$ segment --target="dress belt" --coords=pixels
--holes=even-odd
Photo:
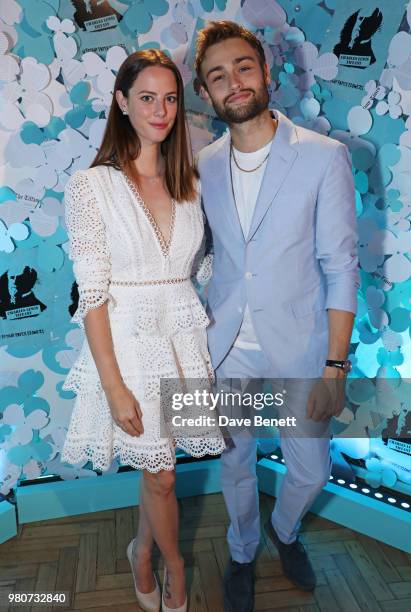
[[[189,280],[189,277],[181,278],[159,279],[155,280],[139,281],[131,281],[111,280],[110,283],[111,285],[128,287],[140,286],[155,285],[177,284]]]

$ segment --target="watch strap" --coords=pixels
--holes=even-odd
[[[327,359],[325,363],[326,367],[334,367],[342,370],[346,373],[350,371],[351,367],[351,362],[347,360],[335,360]]]

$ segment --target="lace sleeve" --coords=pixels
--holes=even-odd
[[[200,285],[203,286],[207,285],[212,275],[213,255],[212,253],[208,253],[201,258],[197,269],[196,269],[194,274],[195,278]]]
[[[212,234],[204,212],[202,209],[202,213],[204,225],[204,237],[201,246],[196,255],[193,264],[191,274],[192,280],[197,282],[201,286],[207,285],[212,275],[213,259]],[[200,181],[198,186],[199,193],[201,193],[200,186]]]
[[[79,291],[79,299],[78,308],[72,320],[84,329],[83,320],[89,311],[102,305],[109,298],[108,291],[110,276],[110,260],[106,237],[105,226],[99,210],[95,193],[85,172],[78,171],[72,176],[65,188],[65,217],[70,243],[69,256],[73,261],[73,268]]]

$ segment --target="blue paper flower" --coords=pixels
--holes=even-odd
[[[53,447],[37,436],[30,444],[14,447],[7,452],[7,457],[10,462],[16,465],[23,466],[32,459],[42,462],[46,462],[53,455]]]
[[[400,194],[399,190],[395,189],[389,189],[386,194],[386,200],[387,206],[389,206],[393,212],[398,212],[403,208],[403,204],[399,198]]]
[[[84,81],[77,83],[69,92],[70,99],[74,106],[74,108],[68,111],[65,116],[65,120],[66,124],[73,128],[77,129],[81,127],[87,118],[96,118],[99,114],[98,110],[94,110],[93,105],[94,98],[89,100],[88,97],[90,93],[90,84]]]
[[[51,16],[56,14],[59,8],[59,0],[19,0],[19,3],[23,10],[23,18],[21,22],[15,26],[18,36],[18,41],[16,46],[13,51],[21,57],[35,57],[39,62],[50,65],[54,58],[54,50],[51,37],[51,33],[45,25],[46,20]]]
[[[324,33],[327,29],[331,21],[331,17],[329,13],[320,6],[323,0],[277,0],[280,5],[284,8],[287,14],[287,20],[290,24],[294,20],[297,26],[305,32],[307,40],[317,44],[321,44],[323,39]]]
[[[0,443],[3,444],[8,436],[11,434],[12,430],[10,426],[8,425],[3,425],[1,426],[0,427]]]
[[[192,13],[197,17],[201,16],[206,12],[210,12],[216,9],[223,11],[226,9],[227,0],[188,0],[188,4]]]
[[[390,327],[393,331],[398,332],[403,332],[407,330],[410,326],[411,322],[411,313],[409,309],[403,308],[394,308],[390,313]]]
[[[203,8],[206,12],[210,12],[214,10],[215,8],[221,11],[224,11],[226,7],[227,0],[201,0],[201,4]]]
[[[36,410],[42,410],[48,414],[49,412],[49,406],[46,401],[36,395],[37,391],[41,388],[44,383],[44,377],[41,372],[30,369],[22,373],[18,380],[17,386],[8,386],[0,389],[0,411],[4,411],[6,407],[12,404],[20,405],[24,406],[24,414],[27,415]]]
[[[161,16],[167,13],[169,6],[165,0],[138,0],[133,3],[124,15],[122,20],[120,23],[120,27],[123,31],[125,29],[135,34],[143,34],[147,32],[151,29],[153,22],[153,16]]]
[[[29,234],[29,230],[27,226],[23,223],[14,223],[7,227],[4,222],[0,219],[0,251],[3,251],[7,253],[11,253],[15,250],[17,241],[23,241],[27,238]]]

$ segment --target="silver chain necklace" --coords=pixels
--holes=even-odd
[[[240,166],[237,161],[234,154],[234,149],[231,141],[230,144],[230,155],[232,158],[236,166],[240,171],[248,173],[252,173],[259,169],[267,160],[269,156],[270,152],[270,150],[265,157],[255,168],[251,169],[245,169]]]

